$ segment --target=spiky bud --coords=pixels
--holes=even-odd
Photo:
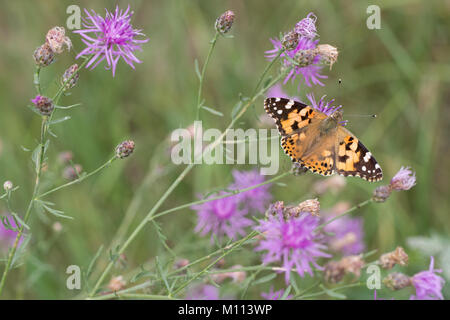
[[[337,60],[338,56],[338,52],[337,48],[332,46],[328,44],[321,44],[316,47],[315,52],[316,54],[320,56],[321,62],[325,64],[330,66],[330,70],[332,66]]]
[[[386,201],[389,197],[392,192],[392,190],[390,186],[388,185],[384,186],[381,186],[376,188],[373,193],[372,198],[373,201],[381,203]]]
[[[49,98],[44,96],[38,95],[33,99],[31,100],[41,115],[48,116],[52,113],[54,109],[54,105],[52,99]]]
[[[50,47],[54,53],[58,53],[59,54],[63,52],[64,50],[65,45],[69,51],[72,45],[70,38],[68,38],[65,34],[65,29],[66,28],[57,26],[49,30],[46,36],[46,42]]]
[[[401,167],[401,169],[397,173],[391,180],[390,185],[391,189],[399,191],[402,190],[408,190],[412,188],[416,183],[416,179],[415,174],[413,171],[411,171],[409,167]]]
[[[302,202],[296,206],[295,207],[291,207],[286,209],[286,215],[290,217],[297,217],[303,212],[307,212],[315,216],[321,216],[319,215],[320,209],[320,204],[318,200],[316,199],[310,199]]]
[[[309,13],[306,18],[302,19],[301,21],[297,23],[295,27],[295,31],[300,37],[304,37],[310,39],[310,40],[314,39],[317,35],[316,28],[316,22],[317,18],[313,13]]]
[[[125,140],[127,141],[124,141],[117,146],[115,151],[116,153],[116,157],[122,159],[132,154],[135,148],[135,144],[134,141],[130,140]]]
[[[8,191],[12,190],[13,186],[13,183],[12,182],[8,180],[9,181],[5,181],[3,185],[3,190],[4,188],[5,192],[10,192]]]
[[[74,180],[78,178],[82,171],[82,166],[79,164],[75,164],[75,165],[66,167],[63,172],[63,177],[68,180]]]
[[[393,251],[382,255],[379,260],[381,267],[385,269],[390,269],[394,267],[397,264],[401,266],[406,266],[408,263],[409,258],[407,254],[402,247],[399,246]]]
[[[385,278],[383,279],[383,283],[389,288],[392,290],[398,290],[402,289],[411,285],[411,278],[404,274],[395,272],[390,274]]]
[[[294,61],[297,63],[298,67],[305,67],[310,65],[313,64],[316,53],[315,49],[309,49],[305,50],[300,50],[295,53],[294,57]]]
[[[349,273],[353,273],[356,277],[360,277],[361,270],[365,263],[360,255],[355,255],[349,256],[344,257],[339,261],[331,261],[326,264],[324,268],[324,279],[328,282],[332,283],[336,283],[342,280],[345,275]]]
[[[43,44],[34,51],[33,57],[37,66],[41,67],[45,67],[48,66],[55,61],[55,55],[53,51],[50,46],[46,43]]]
[[[296,49],[298,45],[299,37],[298,33],[297,33],[293,30],[291,30],[282,37],[281,43],[284,49],[288,51]]]
[[[123,289],[124,288],[125,288],[126,283],[122,276],[116,276],[118,277],[113,277],[110,281],[108,285],[108,287],[111,291],[115,292]]]
[[[233,11],[229,10],[224,13],[218,18],[216,20],[215,25],[215,29],[219,32],[223,34],[227,33],[231,28],[233,24],[235,17],[235,15]]]
[[[78,81],[79,80],[78,65],[78,64],[74,64],[68,68],[64,73],[61,80],[62,84],[67,83],[65,87],[66,89],[70,89],[74,87]]]

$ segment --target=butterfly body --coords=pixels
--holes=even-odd
[[[315,173],[328,176],[336,173],[345,176],[356,176],[372,182],[382,180],[382,169],[375,159],[363,144],[348,130],[342,126],[342,112],[338,110],[328,115],[318,110],[299,102],[283,98],[267,98],[264,105],[266,112],[273,118],[282,137],[281,142],[282,148],[291,158],[295,162]]]

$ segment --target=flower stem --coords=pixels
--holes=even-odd
[[[195,120],[198,120],[200,116],[200,111],[202,104],[201,98],[202,100],[203,84],[207,67],[213,51],[215,47],[219,34],[220,33],[216,31],[216,32],[213,38],[210,42],[210,46],[208,54],[204,64],[202,68],[202,70],[199,81],[200,81],[198,91],[197,102],[196,115]]]
[[[190,279],[184,283],[179,287],[170,295],[168,296],[170,297],[174,296],[193,281],[205,273],[219,261],[233,251],[241,246],[247,241],[258,235],[258,231],[252,231],[252,232],[242,239],[238,241],[237,241],[230,246],[227,246],[230,248],[224,250],[223,254],[221,255],[217,258],[205,268],[203,270],[196,274]]]
[[[42,119],[40,139],[41,139],[40,144],[39,160],[36,169],[36,176],[34,188],[32,197],[29,203],[23,220],[26,225],[30,216],[35,198],[38,192],[42,170],[42,164],[44,159],[45,139],[46,134],[48,117],[43,117]],[[17,235],[12,248],[10,250],[5,268],[2,277],[0,281],[0,297],[6,281],[6,279],[8,274],[11,267],[12,262],[17,250],[19,242],[22,236],[25,227],[24,225],[20,225]]]
[[[371,197],[370,199],[364,201],[360,203],[349,209],[343,213],[334,217],[333,218],[328,220],[317,227],[315,230],[320,230],[326,226],[327,225],[338,219],[370,203],[373,201]]]
[[[280,49],[278,53],[272,61],[267,65],[259,79],[253,91],[253,96],[257,91],[258,89],[265,77],[267,73],[271,68],[275,62],[281,55],[284,51],[284,49]]]
[[[162,196],[147,214],[145,218],[141,222],[130,235],[118,251],[117,255],[122,254],[129,245],[136,237],[156,212],[162,204],[196,164],[192,163],[187,166],[170,186]],[[278,75],[267,87],[263,88],[252,97],[231,121],[227,128],[224,131],[215,141],[211,143],[203,150],[202,155],[203,155],[216,147],[224,138],[228,130],[232,128],[237,121],[256,100],[260,96],[266,91],[266,89],[282,79],[289,69],[287,69]],[[99,278],[94,287],[89,294],[89,297],[94,296],[100,285],[113,266],[115,261],[110,261]]]
[[[38,95],[41,95],[40,78],[40,72],[41,68],[38,66],[37,65],[35,70],[34,77],[34,82],[33,80]]]
[[[117,159],[116,155],[106,162],[96,169],[91,172],[87,174],[83,175],[76,179],[67,183],[54,188],[41,194],[36,196],[34,200],[36,200],[44,197],[52,193],[67,187],[81,182],[89,177],[94,175],[110,165],[113,161]]]

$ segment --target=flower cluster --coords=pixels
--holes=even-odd
[[[211,241],[214,236],[221,238],[225,235],[231,239],[235,239],[237,235],[245,236],[245,229],[249,226],[253,225],[253,221],[246,216],[252,212],[263,212],[265,207],[271,198],[269,191],[269,183],[247,191],[238,193],[234,195],[206,202],[199,205],[192,206],[192,209],[197,210],[198,222],[195,231],[203,235],[211,233]],[[235,170],[233,173],[234,181],[228,189],[235,190],[241,190],[264,182],[264,176],[260,175],[257,170],[247,171],[242,172]],[[207,197],[212,198],[219,196],[226,195],[227,192],[222,191],[217,194]]]
[[[310,87],[313,85],[325,85],[319,80],[328,77],[320,73],[324,63],[331,67],[337,60],[338,52],[336,48],[330,45],[318,45],[319,40],[314,40],[318,36],[316,28],[316,17],[313,13],[309,13],[306,17],[296,24],[295,28],[284,35],[281,39],[270,39],[274,48],[265,52],[268,59],[273,59],[279,55],[283,60],[282,64],[284,68],[292,68],[284,80],[284,84],[290,80],[294,81],[298,77],[302,77],[305,83]]]
[[[416,291],[416,295],[411,297],[410,299],[417,300],[436,300],[438,299],[443,300],[442,289],[446,280],[439,276],[435,273],[440,273],[443,271],[438,269],[434,269],[434,257],[431,257],[430,265],[428,270],[420,272],[414,275],[411,279],[411,284],[415,287]]]
[[[45,43],[36,49],[33,55],[35,62],[38,67],[45,67],[49,65],[55,61],[55,55],[63,52],[66,46],[69,51],[72,46],[71,40],[65,35],[65,31],[64,27],[56,26],[48,31],[46,38]]]
[[[77,59],[83,56],[88,56],[89,61],[85,66],[93,69],[103,61],[106,61],[106,70],[111,69],[114,77],[119,59],[122,58],[130,67],[134,69],[134,63],[142,63],[133,53],[138,50],[142,51],[141,44],[145,43],[150,39],[138,39],[139,36],[146,36],[138,29],[134,29],[131,23],[131,18],[133,14],[129,7],[124,11],[117,6],[114,12],[110,12],[106,10],[106,14],[104,18],[93,10],[89,11],[85,9],[86,17],[83,18],[83,27],[85,28],[73,32],[80,34],[83,42],[87,47],[80,52],[76,57]]]
[[[327,248],[322,242],[322,235],[314,230],[319,226],[320,219],[308,213],[303,213],[297,217],[291,216],[286,218],[281,205],[271,206],[267,220],[259,220],[259,225],[255,229],[262,233],[263,238],[255,249],[257,251],[266,251],[263,256],[263,263],[266,264],[273,262],[282,261],[283,265],[282,272],[285,272],[285,279],[287,284],[290,278],[290,274],[294,267],[296,272],[303,278],[306,272],[313,276],[311,265],[320,270],[324,269],[317,264],[316,260],[321,257],[330,257],[332,256],[322,251]]]

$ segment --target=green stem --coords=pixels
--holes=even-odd
[[[38,66],[37,65],[35,70],[34,77],[34,82],[33,80],[38,95],[41,95],[40,78],[40,72],[41,68]]]
[[[42,170],[42,165],[44,158],[44,152],[45,144],[44,142],[46,133],[48,117],[43,117],[41,127],[41,135],[39,160],[37,165],[36,172],[36,178],[32,197],[29,203],[23,220],[26,225],[32,211],[34,200],[38,192]],[[25,227],[24,225],[20,225],[17,235],[12,248],[9,253],[7,261],[2,277],[0,281],[0,296],[1,296],[6,280],[8,274],[11,267],[12,262],[17,250],[19,242],[22,236]]]
[[[177,178],[170,186],[163,195],[152,208],[120,248],[117,253],[118,255],[122,254],[129,245],[135,238],[167,198],[196,164],[192,163],[187,166]],[[253,96],[232,120],[229,125],[220,136],[203,150],[202,155],[205,154],[216,147],[224,138],[228,130],[231,129],[238,120],[255,101],[260,96],[271,86],[284,77],[284,75],[290,70],[288,69],[276,76],[266,88],[262,88],[258,93]],[[113,266],[115,261],[110,261],[106,267],[88,296],[90,297],[94,296],[100,285]],[[195,155],[193,159],[197,159]]]
[[[196,274],[190,279],[184,283],[173,292],[172,295],[174,296],[193,281],[204,274],[205,273],[219,261],[237,248],[241,246],[247,241],[259,234],[256,230],[251,232],[247,236],[231,245],[229,249],[225,249],[225,250],[222,255],[221,255],[200,272]]]
[[[54,188],[41,194],[36,196],[34,200],[36,200],[44,197],[52,193],[67,187],[81,182],[89,177],[94,175],[110,165],[113,161],[117,159],[115,156],[96,169],[91,172],[80,177],[74,180],[67,183]]]
[[[281,55],[284,51],[285,50],[281,49],[273,60],[267,65],[259,79],[256,86],[255,87],[252,95],[254,95],[258,89],[265,77],[267,73],[271,68],[275,62]]]
[[[196,115],[195,120],[198,120],[200,115],[200,110],[202,102],[201,100],[202,98],[203,84],[207,67],[216,43],[219,35],[219,31],[218,33],[217,30],[213,38],[210,42],[210,46],[208,54],[202,69],[201,75],[199,81],[200,81],[198,91],[197,102]]]
[[[343,213],[334,217],[333,218],[328,220],[322,224],[318,226],[315,230],[320,230],[324,228],[327,225],[338,219],[370,203],[373,201],[371,198],[360,203],[349,209]]]

